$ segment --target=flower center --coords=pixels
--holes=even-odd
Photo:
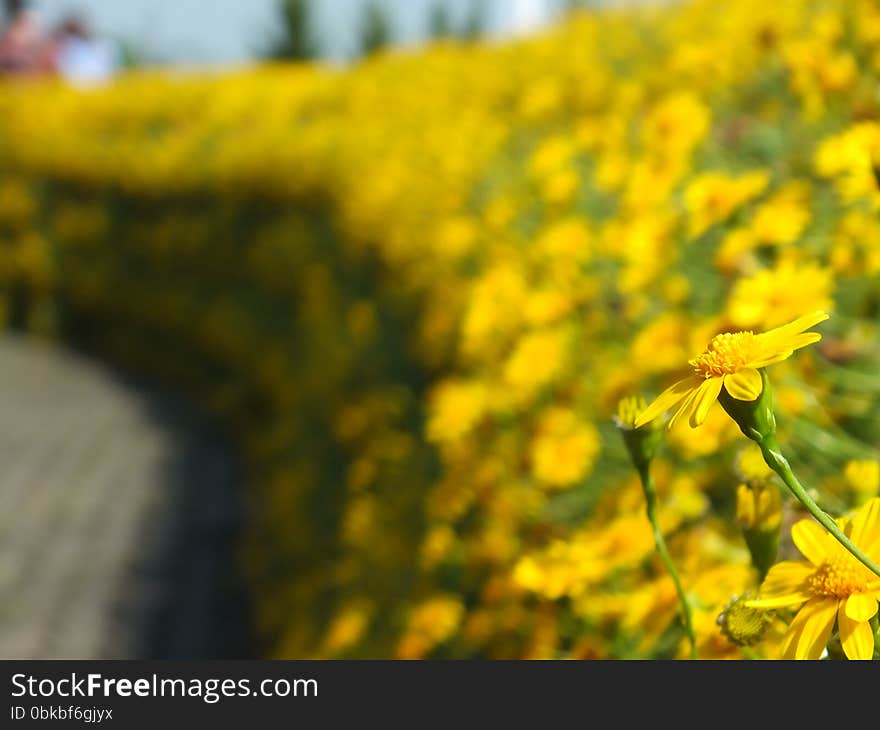
[[[707,350],[689,362],[697,374],[705,378],[718,377],[727,374],[732,374],[743,368],[751,360],[754,349],[755,336],[751,331],[720,334],[714,337],[708,346]]]
[[[834,558],[822,564],[808,580],[809,587],[814,594],[839,598],[845,598],[853,594],[863,592],[869,589],[870,576],[862,565],[849,555]]]

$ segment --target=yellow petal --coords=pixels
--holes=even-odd
[[[763,342],[758,357],[748,363],[752,368],[761,368],[786,359],[792,355],[794,351],[820,341],[823,336],[819,333],[803,333],[786,339],[771,340]]]
[[[758,335],[763,340],[769,341],[771,340],[778,341],[790,338],[826,320],[830,317],[829,313],[822,311],[818,311],[803,316],[791,322]]]
[[[745,605],[753,608],[770,609],[789,608],[801,605],[810,600],[814,596],[809,592],[803,591],[801,592],[793,592],[776,596],[762,597],[746,601]]]
[[[758,347],[756,358],[748,364],[757,368],[766,366],[787,358],[791,355],[794,350],[811,344],[821,339],[821,335],[815,333],[801,334],[807,329],[829,318],[828,313],[820,311],[799,318],[792,322],[756,336]]]
[[[797,335],[780,342],[781,348],[791,352],[818,342],[823,338],[820,333],[811,332]]]
[[[700,391],[698,386],[687,395],[687,396],[670,419],[667,426],[670,430],[675,427],[675,426],[681,418],[687,418],[693,409],[696,398]],[[705,381],[702,378],[701,383]]]
[[[794,659],[798,642],[808,615],[802,611],[796,615],[792,621],[780,647],[780,655],[782,659]]]
[[[781,350],[763,354],[763,356],[749,362],[749,365],[753,368],[763,368],[786,359],[791,356],[792,352],[791,350]]]
[[[746,368],[735,373],[724,376],[724,386],[727,391],[733,398],[743,401],[754,401],[761,395],[762,389],[762,380],[761,375],[756,369],[750,368]]]
[[[814,565],[819,566],[829,558],[828,540],[828,533],[817,523],[808,519],[797,521],[791,530],[791,536],[795,544],[803,555]]]
[[[874,544],[880,541],[880,498],[873,498],[863,505],[854,518],[852,524],[851,540],[858,546],[864,549],[873,548]]]
[[[810,600],[800,611],[798,615],[805,614],[803,626],[798,639],[795,655],[795,659],[803,659],[812,660],[819,659],[829,640],[838,611],[839,600],[835,598],[827,597]]]
[[[798,659],[798,647],[805,628],[814,615],[816,608],[828,599],[814,599],[814,600],[804,606],[796,615],[792,621],[780,648],[781,659]],[[831,614],[832,618],[831,624],[833,627],[833,619],[836,614],[837,600],[830,599],[832,610]]]
[[[700,387],[694,400],[693,409],[689,422],[691,427],[699,427],[705,420],[711,407],[717,399],[723,385],[724,379],[719,377],[707,378]]]
[[[872,660],[874,647],[874,636],[868,621],[853,620],[845,609],[842,601],[838,614],[838,626],[841,645],[848,659],[853,660]]]
[[[659,395],[639,416],[635,422],[635,427],[640,428],[664,413],[684,398],[691,394],[704,380],[696,376],[692,376],[676,383]]]
[[[759,597],[747,602],[747,606],[765,608],[777,608],[798,605],[810,599],[812,594],[808,591],[807,580],[814,571],[814,567],[805,562],[797,562],[785,561],[772,566],[760,589]]]
[[[877,613],[878,607],[878,601],[873,595],[866,593],[857,593],[849,596],[845,602],[845,611],[847,616],[854,621],[868,621]]]
[[[779,648],[779,655],[781,659],[794,659],[794,654],[797,647],[797,641],[801,636],[801,631],[803,628],[803,621],[797,621],[801,614],[797,614],[791,622]]]

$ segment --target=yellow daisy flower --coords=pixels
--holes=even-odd
[[[829,313],[818,311],[764,333],[755,334],[750,331],[719,334],[712,339],[706,351],[688,362],[694,368],[694,374],[676,383],[661,394],[644,410],[635,423],[635,427],[641,427],[671,408],[678,406],[669,423],[670,429],[683,417],[689,417],[690,427],[697,427],[704,422],[711,406],[724,388],[731,397],[743,401],[755,401],[762,393],[762,378],[759,369],[786,359],[796,350],[819,341],[822,336],[818,333],[804,331],[829,318]]]
[[[869,622],[877,612],[880,595],[880,580],[848,552],[821,526],[810,520],[801,520],[792,527],[791,533],[795,544],[809,562],[782,562],[772,567],[761,587],[759,598],[747,603],[754,608],[780,608],[801,606],[790,626],[781,648],[783,659],[818,659],[826,646],[836,621],[843,650],[848,658],[854,660],[870,660],[874,651],[874,636]],[[853,542],[876,560],[880,560],[880,498],[874,498],[864,505],[845,528]]]

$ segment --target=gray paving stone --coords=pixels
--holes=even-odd
[[[106,366],[44,343],[4,335],[0,340],[0,658],[197,658],[248,655],[247,613],[241,596],[224,593],[228,576],[235,573],[234,541],[238,506],[235,460],[226,444],[183,404],[125,381]],[[187,580],[193,586],[181,585],[179,576],[193,573],[180,567],[203,517],[191,514],[194,496],[208,501],[221,523],[208,548],[209,562],[195,568],[206,580]],[[241,626],[234,642],[205,634],[191,606],[201,606],[204,613],[231,615]]]

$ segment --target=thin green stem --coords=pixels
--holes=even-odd
[[[871,559],[846,536],[832,517],[822,510],[796,478],[787,460],[781,452],[774,436],[768,436],[759,442],[765,462],[777,473],[792,493],[804,506],[815,519],[848,551],[880,578],[880,566],[876,565]]]
[[[656,490],[648,466],[646,465],[639,469],[640,476],[646,501],[646,512],[651,525],[656,548],[675,586],[679,598],[684,626],[690,645],[690,653],[691,659],[697,659],[697,649],[695,633],[693,627],[692,610],[671,557],[666,546],[665,540],[659,526],[656,510]]]

